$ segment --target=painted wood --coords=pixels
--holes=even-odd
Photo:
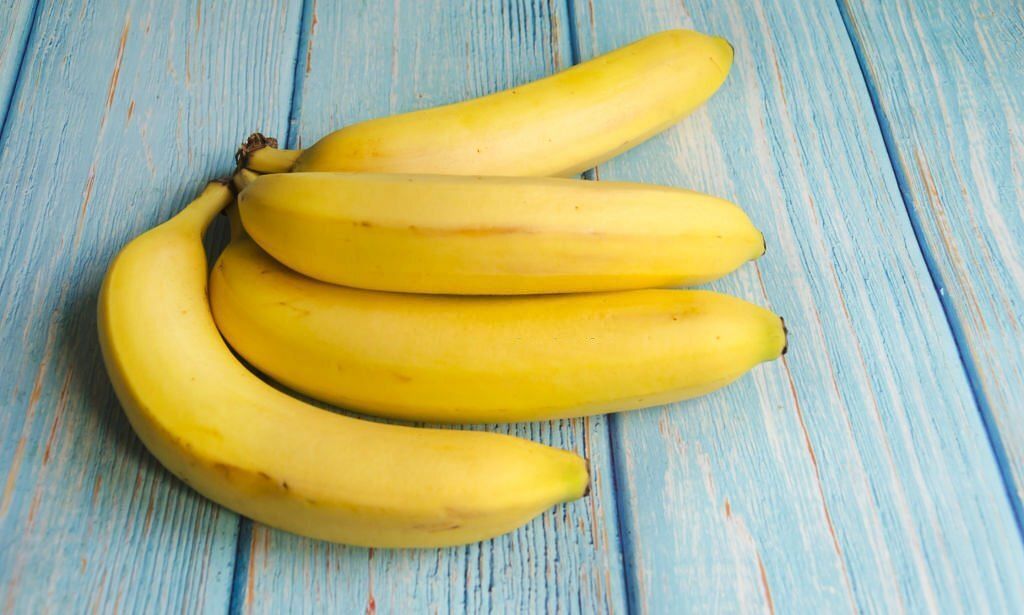
[[[982,418],[989,420],[1008,471],[1019,479],[1020,337],[1020,125],[1020,40],[1013,3],[854,3],[711,0],[556,3],[537,0],[476,3],[308,3],[300,24],[300,3],[255,3],[242,13],[224,3],[164,3],[142,0],[78,4],[43,2],[30,40],[34,9],[24,0],[0,8],[0,104],[15,93],[0,144],[0,184],[8,204],[0,212],[0,476],[0,612],[38,612],[73,605],[100,611],[412,612],[455,611],[788,611],[821,610],[1010,612],[1024,602],[1024,551]],[[792,335],[788,357],[703,400],[616,417],[515,426],[507,431],[579,451],[591,459],[596,494],[551,513],[507,538],[460,549],[408,552],[341,548],[250,525],[189,491],[149,458],[126,424],[100,364],[95,336],[95,297],[106,262],[131,236],[172,214],[209,177],[229,171],[232,148],[252,127],[307,143],[334,127],[384,113],[429,106],[510,86],[662,28],[683,25],[727,35],[737,48],[738,62],[723,92],[682,126],[599,169],[599,176],[690,186],[741,202],[768,235],[768,256],[715,286],[771,307],[786,316]],[[883,123],[880,131],[842,16],[846,18]],[[928,268],[945,294],[940,303]]]
[[[289,94],[300,7],[260,2],[241,12],[228,3],[131,0],[96,3],[47,1],[42,4],[0,149],[0,183],[5,200],[0,221],[0,403],[0,613],[33,613],[87,610],[98,612],[219,612],[228,608],[238,518],[197,495],[161,468],[133,435],[115,398],[100,360],[95,323],[96,297],[106,265],[124,242],[180,209],[208,179],[231,171],[233,148],[249,128],[262,122],[281,130],[287,107],[277,103]]]
[[[1019,519],[1024,519],[1024,360],[1024,158],[1024,4],[999,0],[976,0],[941,3],[918,1],[894,3],[876,1],[840,3],[854,39],[878,110],[902,192],[954,330],[973,385],[1011,485]]]
[[[14,88],[26,43],[30,33],[36,0],[9,0],[0,5],[0,128],[2,126]]]
[[[715,287],[769,306],[786,317],[791,333],[790,354],[723,391],[697,401],[611,419],[631,605],[639,612],[837,612],[1012,612],[1024,603],[1024,550],[1001,477],[950,330],[909,222],[853,48],[836,5],[830,1],[653,0],[643,3],[577,1],[573,6],[580,54],[585,58],[664,28],[684,26],[724,35],[734,43],[738,59],[726,86],[704,109],[665,135],[599,168],[598,176],[687,186],[728,197],[743,205],[767,235],[768,255]]]
[[[480,612],[514,613],[545,612],[588,613],[623,612],[625,595],[613,495],[606,418],[494,427],[489,428],[576,451],[590,459],[593,493],[586,499],[554,509],[513,534],[477,545],[437,551],[378,551],[325,544],[255,525],[240,549],[235,605],[239,611],[264,613],[319,612],[355,613]],[[563,4],[538,0],[460,4],[439,0],[428,2],[367,3],[354,1],[312,3],[305,21],[293,115],[293,144],[311,143],[334,128],[371,117],[434,106],[498,90],[548,74],[571,63],[567,14]]]

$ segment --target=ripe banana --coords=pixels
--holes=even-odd
[[[740,208],[721,199],[690,191],[657,186],[549,178],[519,178],[347,173],[297,173],[254,176],[238,197],[243,226],[261,247],[286,265],[313,278],[353,287],[419,293],[468,294],[532,294],[595,291],[698,284],[720,277],[764,252],[763,237]]]
[[[210,299],[217,325],[232,347],[252,365],[294,390],[345,407],[392,418],[450,423],[526,421],[586,415],[658,405],[706,393],[727,384],[761,362],[776,359],[785,348],[785,332],[780,318],[767,310],[729,296],[706,291],[652,290],[531,297],[462,297],[399,294],[352,289],[320,282],[293,272],[270,257],[246,236],[239,236],[225,249],[211,272]]]
[[[232,355],[215,327],[206,295],[207,271],[201,236],[212,218],[232,199],[228,187],[213,184],[177,217],[132,241],[114,260],[105,279],[99,301],[100,338],[107,370],[132,425],[146,446],[168,469],[205,496],[255,520],[302,535],[363,546],[398,547],[444,546],[481,540],[510,531],[552,505],[580,497],[587,486],[585,462],[574,454],[499,434],[401,427],[357,420],[323,410],[281,393],[252,374]]]
[[[293,171],[336,171],[446,173],[477,175],[573,176],[636,145],[680,120],[709,98],[724,82],[732,63],[733,49],[726,40],[692,31],[672,30],[658,33],[544,79],[487,96],[450,105],[362,122],[335,131],[306,150],[282,150],[263,146],[261,138],[252,139],[240,152],[240,163],[261,173]]]

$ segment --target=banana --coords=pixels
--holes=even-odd
[[[438,294],[530,294],[596,291],[700,284],[724,275],[764,252],[764,238],[741,209],[724,200],[691,191],[638,184],[561,179],[346,173],[297,173],[250,176],[254,177],[238,196],[243,225],[259,245],[285,265],[319,280],[365,289]]]
[[[640,143],[680,120],[713,95],[727,77],[733,58],[733,48],[726,40],[683,29],[658,33],[544,79],[487,96],[445,106],[362,122],[334,131],[306,150],[287,150],[264,147],[268,140],[257,134],[239,151],[240,163],[261,173],[292,171],[335,171],[445,173],[476,175],[573,176]]]
[[[385,547],[437,547],[477,541],[510,531],[552,505],[581,497],[587,486],[585,461],[572,453],[497,434],[402,427],[358,420],[319,409],[276,390],[247,370],[225,345],[214,323],[206,296],[207,270],[201,236],[211,220],[232,198],[227,186],[213,185],[173,219],[133,240],[113,261],[104,280],[99,302],[99,330],[104,360],[117,394],[137,435],[164,466],[206,497],[255,520],[302,535],[355,545]]]
[[[352,289],[320,282],[293,272],[270,257],[249,238],[241,235],[228,245],[211,272],[210,299],[216,323],[232,347],[252,365],[282,383],[311,397],[372,414],[400,419],[449,423],[527,421],[578,416],[664,404],[709,392],[736,379],[758,363],[779,357],[787,342],[781,319],[767,310],[729,296],[706,291],[652,290],[528,297],[462,297],[399,294]]]

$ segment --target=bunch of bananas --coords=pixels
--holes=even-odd
[[[691,31],[667,31],[534,83],[463,103],[356,124],[332,133],[305,151],[281,150],[259,136],[243,147],[233,183],[213,183],[177,216],[128,243],[109,267],[99,299],[99,330],[107,369],[134,430],[163,465],[200,493],[252,519],[299,534],[356,545],[387,547],[443,546],[483,540],[514,529],[554,504],[580,498],[588,488],[587,463],[573,453],[494,433],[410,427],[363,420],[327,411],[282,392],[251,372],[231,351],[279,383],[313,398],[380,417],[447,423],[528,421],[627,410],[688,398],[719,388],[786,349],[782,319],[742,300],[707,291],[666,289],[710,281],[763,254],[764,239],[740,208],[716,197],[665,187],[556,178],[590,168],[673,124],[713,94],[726,78],[734,52],[726,41]],[[215,216],[226,209],[232,222],[232,238],[208,277],[202,235]]]

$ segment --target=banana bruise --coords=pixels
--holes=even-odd
[[[314,407],[274,389],[246,369],[228,349],[215,325],[207,298],[207,267],[201,237],[210,220],[232,199],[228,187],[213,184],[178,216],[129,243],[110,265],[100,295],[98,321],[103,356],[116,392],[137,435],[164,466],[203,495],[257,521],[298,534],[348,544],[381,547],[436,547],[474,542],[508,532],[553,505],[580,497],[588,485],[585,462],[574,454],[516,438],[490,433],[411,428],[357,420]]]
[[[549,178],[520,178],[348,173],[294,173],[257,176],[238,194],[242,224],[259,245],[284,264],[315,279],[358,288],[416,293],[480,295],[538,294],[601,291],[700,284],[721,277],[764,252],[764,238],[743,211],[729,201],[687,190],[637,184]]]
[[[686,30],[672,30],[655,34],[541,80],[468,101],[358,123],[333,132],[306,150],[283,150],[265,146],[268,140],[256,135],[239,153],[241,164],[262,173],[293,171],[333,171],[446,173],[473,175],[573,176],[631,148],[677,122],[713,95],[725,80],[733,60],[733,47],[724,39]]]
[[[407,420],[452,423],[516,422],[580,416],[663,404],[703,394],[731,382],[759,363],[777,358],[784,350],[787,338],[781,319],[766,309],[726,295],[707,291],[655,290],[531,297],[460,297],[399,294],[352,289],[316,281],[283,267],[246,236],[239,236],[224,251],[211,272],[210,299],[217,325],[232,347],[252,365],[283,384],[314,398],[374,415]]]

